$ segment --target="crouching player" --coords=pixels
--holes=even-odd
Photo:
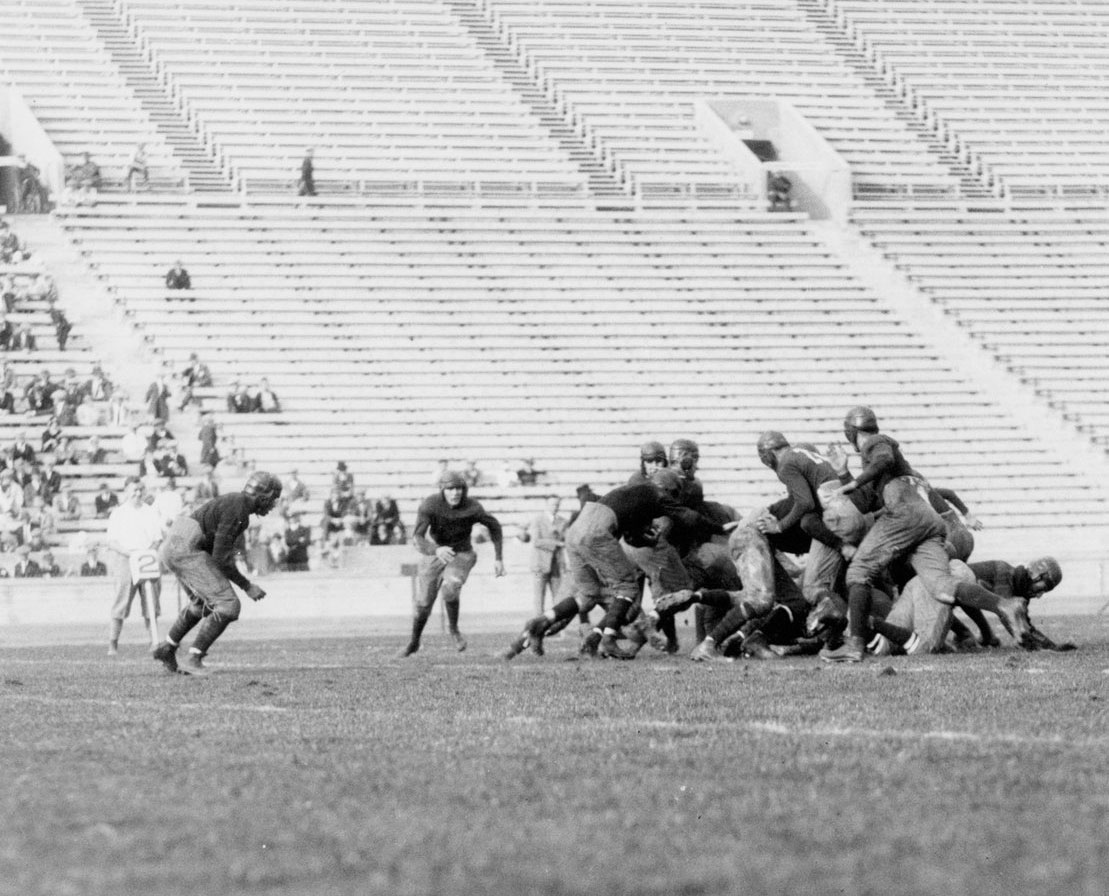
[[[190,513],[177,517],[171,525],[160,551],[162,563],[175,575],[190,600],[171,627],[166,639],[154,651],[154,659],[162,663],[169,672],[179,672],[176,651],[182,640],[195,626],[200,625],[182,671],[195,676],[208,675],[203,660],[212,644],[232,622],[240,617],[241,604],[231,585],[237,585],[254,601],[262,599],[266,592],[245,577],[235,565],[236,544],[248,527],[251,514],[263,516],[272,510],[281,495],[281,481],[270,473],[259,471],[251,474],[242,490],[212,499]]]
[[[440,481],[440,491],[426,498],[419,507],[412,538],[420,554],[417,578],[417,591],[410,642],[398,655],[403,658],[418,652],[422,634],[437,598],[441,596],[445,605],[450,633],[457,649],[463,652],[468,644],[458,628],[461,590],[478,559],[471,543],[472,527],[480,524],[488,529],[495,553],[494,571],[496,576],[504,576],[502,527],[497,519],[485,511],[479,502],[468,497],[466,480],[461,473],[447,472]]]

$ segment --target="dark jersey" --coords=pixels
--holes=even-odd
[[[661,497],[653,484],[646,483],[637,485],[625,485],[612,490],[601,498],[598,502],[612,509],[617,519],[617,537],[630,537],[634,542],[650,528],[654,519],[667,516],[678,526],[689,528],[703,527],[712,534],[724,534],[724,528],[673,499]]]
[[[419,507],[413,535],[413,540],[419,552],[426,555],[433,555],[437,547],[446,546],[459,553],[472,551],[471,533],[474,525],[483,525],[488,529],[497,560],[502,560],[503,542],[502,527],[497,519],[485,511],[482,505],[464,494],[461,503],[456,507],[451,507],[441,492],[427,497]]]
[[[839,481],[836,473],[826,460],[813,452],[798,448],[789,448],[780,457],[776,471],[779,480],[786,486],[792,504],[786,516],[780,520],[783,529],[791,527],[810,514],[822,514],[823,510],[818,495],[818,488],[826,482]]]
[[[894,479],[914,476],[914,472],[902,454],[898,442],[885,434],[868,435],[866,441],[860,452],[863,469],[855,480],[858,486],[874,485],[874,504],[878,507],[883,505],[885,488]],[[895,496],[898,500],[923,498],[914,485],[906,483],[906,487]]]
[[[1017,597],[1028,599],[1032,597],[1032,580],[1024,566],[1013,566],[1003,561],[983,561],[968,564],[975,577],[984,587],[1002,597]]]
[[[235,564],[234,556],[238,540],[248,528],[253,502],[241,492],[234,492],[208,501],[191,513],[191,517],[198,522],[202,532],[202,540],[198,546],[210,555],[217,566],[231,582],[245,589],[251,584],[239,571]]]

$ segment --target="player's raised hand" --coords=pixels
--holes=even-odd
[[[829,463],[838,476],[847,473],[848,463],[848,454],[846,449],[841,442],[829,442],[825,455]]]
[[[254,601],[258,601],[262,599],[266,596],[266,592],[255,583],[250,583],[246,591],[247,596]]]
[[[977,531],[983,529],[984,525],[978,517],[972,513],[967,513],[964,518],[966,525],[971,529]]]

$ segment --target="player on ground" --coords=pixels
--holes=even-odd
[[[128,491],[123,503],[114,509],[109,517],[106,534],[116,585],[116,591],[111,613],[108,655],[113,656],[118,653],[118,644],[124,621],[127,617],[136,594],[141,594],[140,607],[144,623],[150,637],[152,649],[156,649],[159,642],[157,619],[160,614],[161,569],[157,553],[163,534],[160,515],[153,507],[145,503],[146,491],[143,483],[136,478],[129,482]]]
[[[468,497],[467,482],[461,473],[448,472],[440,479],[440,490],[423,501],[418,510],[412,539],[420,555],[411,639],[398,656],[407,658],[419,650],[421,636],[437,598],[441,596],[445,606],[451,636],[458,650],[466,650],[467,642],[458,629],[461,590],[478,559],[471,542],[471,533],[474,525],[483,525],[488,529],[495,553],[494,574],[499,577],[504,575],[502,527],[497,519],[485,511],[479,502]]]
[[[242,490],[212,499],[190,513],[177,517],[172,523],[161,548],[161,561],[175,575],[190,600],[171,627],[166,639],[154,650],[154,657],[170,672],[178,672],[176,651],[184,637],[199,623],[199,628],[182,670],[193,676],[208,675],[203,660],[212,644],[232,622],[239,618],[242,606],[232,586],[237,584],[254,602],[265,597],[265,591],[244,576],[235,564],[236,543],[248,528],[251,514],[264,516],[273,509],[281,495],[282,485],[277,477],[267,472],[258,471],[251,474]]]
[[[1032,561],[1025,566],[1014,566],[1002,561],[985,561],[968,564],[979,584],[1004,597],[1014,597],[1023,601],[1027,607],[1029,601],[1041,597],[1059,585],[1063,575],[1059,562],[1053,557],[1045,556]],[[1032,625],[1030,643],[1033,648],[1064,651],[1074,649],[1074,645],[1067,643],[1058,645]]]
[[[1023,642],[1030,632],[1025,607],[1018,599],[1000,597],[975,583],[960,582],[951,575],[944,543],[947,527],[928,501],[926,484],[915,475],[895,439],[880,433],[876,416],[869,407],[859,406],[850,410],[844,420],[845,439],[859,452],[863,468],[856,479],[847,471],[840,479],[848,479],[838,492],[847,495],[862,487],[874,485],[875,509],[883,511],[856,549],[845,545],[844,554],[850,560],[845,579],[848,591],[848,634],[840,648],[823,650],[820,655],[827,662],[860,662],[864,657],[873,586],[894,560],[906,559],[934,597],[944,603],[958,603],[995,613],[1013,636]]]

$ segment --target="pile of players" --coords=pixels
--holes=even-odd
[[[763,432],[757,443],[758,456],[788,490],[787,497],[742,519],[728,506],[706,501],[697,474],[698,448],[692,440],[675,440],[669,451],[654,441],[641,448],[641,468],[627,483],[585,506],[565,534],[566,570],[558,599],[544,614],[531,618],[503,655],[507,661],[529,648],[541,656],[545,639],[598,606],[605,612],[599,623],[584,626],[580,655],[632,660],[645,643],[671,653],[678,652],[674,615],[695,606],[699,639],[691,660],[771,659],[814,652],[827,663],[860,663],[866,656],[974,649],[999,645],[986,614],[996,615],[1007,632],[1025,649],[1071,649],[1074,645],[1057,645],[1030,624],[1027,603],[1058,586],[1063,575],[1057,560],[1046,556],[1021,567],[998,561],[967,563],[975,542],[969,527],[977,522],[954,492],[933,486],[908,463],[897,441],[881,431],[872,409],[858,406],[846,413],[845,439],[858,452],[861,470],[853,477],[845,448],[832,444],[824,456],[812,444],[792,444],[780,431]],[[655,610],[648,614],[643,607],[644,584],[649,584]],[[801,569],[786,555],[807,556]],[[978,632],[954,614],[957,607]]]

